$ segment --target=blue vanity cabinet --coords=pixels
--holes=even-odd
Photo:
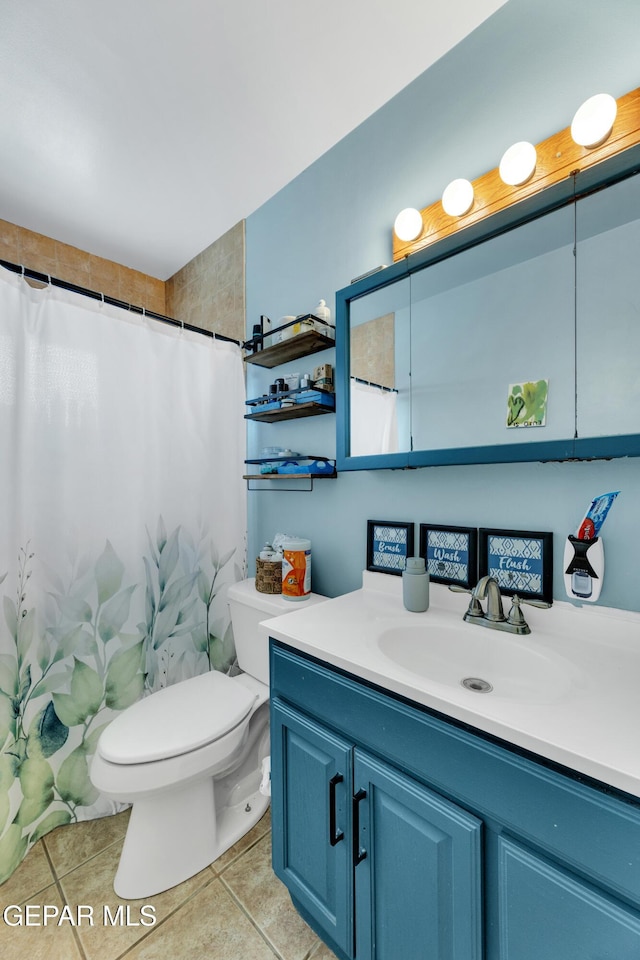
[[[480,822],[413,780],[275,698],[271,703],[273,862],[275,874],[286,884],[297,907],[316,930],[323,933],[339,956],[361,960],[425,960],[442,957],[448,960],[481,960]]]
[[[562,960],[622,960],[640,958],[640,920],[638,913],[583,880],[510,838],[502,837],[499,841],[499,890],[500,894],[499,957],[521,960],[541,960],[562,955]],[[629,851],[629,857],[638,857],[638,842]]]
[[[353,958],[353,879],[350,844],[347,838],[351,836],[351,812],[352,744],[275,698],[271,705],[272,818],[279,828],[273,831],[273,871],[287,886],[293,900],[303,908],[307,919],[314,928],[323,932],[349,958]]]
[[[481,866],[481,822],[387,763],[356,749],[354,769],[354,823],[353,830],[355,873],[355,940],[357,960],[445,960],[480,960],[482,955]]]
[[[272,640],[271,657],[273,870],[286,884],[299,911],[341,960],[623,960],[640,960],[640,802],[483,735]]]

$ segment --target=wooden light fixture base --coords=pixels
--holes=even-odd
[[[584,171],[597,164],[640,143],[640,87],[617,99],[617,115],[611,132],[603,143],[591,148],[579,146],[572,140],[570,126],[536,145],[537,157],[536,168],[530,179],[520,186],[509,186],[502,181],[497,167],[473,181],[474,201],[469,212],[459,217],[453,217],[445,213],[440,200],[421,210],[424,227],[421,235],[412,242],[401,241],[393,233],[393,261],[400,260],[540,192],[580,171]]]

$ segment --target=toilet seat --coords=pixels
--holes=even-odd
[[[111,722],[101,735],[97,750],[105,760],[115,764],[139,764],[176,757],[218,740],[235,728],[250,714],[257,698],[257,693],[218,671],[210,671],[160,690],[131,706]]]

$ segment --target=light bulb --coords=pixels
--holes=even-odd
[[[394,223],[394,231],[397,237],[402,241],[409,242],[418,238],[422,232],[423,226],[422,215],[416,208],[404,208],[397,216]]]
[[[462,178],[451,181],[445,189],[442,196],[442,204],[443,208],[448,215],[458,217],[463,215],[469,211],[473,203],[474,197],[474,190],[472,184],[467,180]]]
[[[594,147],[599,145],[609,136],[617,113],[617,104],[615,98],[608,94],[598,94],[585,101],[579,108],[574,116],[571,126],[571,136],[575,143],[584,147]]]
[[[521,141],[514,144],[505,151],[499,165],[499,175],[504,183],[512,186],[524,184],[532,175],[535,170],[537,157],[536,149],[530,142]]]

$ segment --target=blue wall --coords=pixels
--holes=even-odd
[[[511,0],[489,20],[248,218],[246,228],[247,269],[246,282],[248,327],[264,313],[273,318],[310,311],[321,297],[333,304],[333,293],[373,266],[392,263],[391,229],[396,213],[405,206],[425,207],[436,199],[454,176],[472,179],[495,167],[507,146],[523,138],[536,143],[567,126],[584,98],[603,91],[618,97],[639,86],[640,3],[632,0]],[[555,598],[564,598],[561,564],[564,537],[574,531],[592,497],[615,488],[622,491],[603,529],[607,566],[601,604],[640,610],[640,576],[634,541],[640,530],[640,458],[607,462],[497,465],[343,473],[334,481],[317,481],[312,494],[260,491],[249,494],[249,558],[278,531],[303,535],[313,540],[313,589],[332,596],[358,587],[366,555],[366,520],[372,518],[553,531],[555,538]],[[270,425],[249,423],[249,455],[258,457],[263,446],[278,444],[315,455],[335,456],[335,417],[330,415]],[[248,396],[261,395],[275,372],[248,366]],[[277,369],[286,372],[307,372],[320,362],[334,362],[332,350]]]

